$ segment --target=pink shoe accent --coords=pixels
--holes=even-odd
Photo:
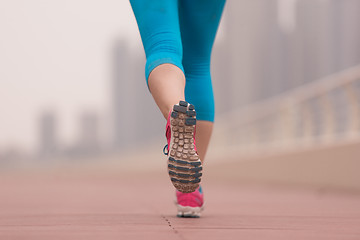
[[[197,188],[196,191],[195,191],[191,193],[184,193],[177,191],[176,190],[177,204],[182,206],[185,207],[190,207],[194,208],[197,207],[201,208],[202,207],[204,203],[204,199],[203,195],[204,194],[199,191],[199,188]]]

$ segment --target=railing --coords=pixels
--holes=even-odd
[[[246,107],[241,109],[237,109],[219,117],[216,123],[216,127],[214,133],[213,142],[224,148],[240,150],[254,150],[263,149],[267,147],[273,148],[296,147],[303,145],[310,145],[340,141],[357,138],[360,138],[360,65],[340,72],[310,83],[275,97]]]

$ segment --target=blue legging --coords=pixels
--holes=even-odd
[[[184,72],[186,80],[185,91],[185,97],[187,101],[195,105],[198,120],[214,121],[214,101],[210,70],[210,61],[212,48],[225,2],[225,0],[130,0],[131,5],[137,21],[143,44],[147,60],[145,69],[146,81],[153,69],[162,64],[169,63],[178,67]]]

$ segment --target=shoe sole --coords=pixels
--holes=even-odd
[[[171,140],[169,148],[168,171],[172,183],[177,190],[184,193],[194,192],[199,186],[202,174],[202,164],[196,151],[193,138],[196,124],[196,114],[194,106],[184,101],[180,101],[178,105],[174,105],[170,118],[171,130]]]
[[[176,204],[178,211],[177,217],[188,218],[199,218],[201,215],[202,210],[203,212],[203,207],[194,207],[184,206],[177,204]]]

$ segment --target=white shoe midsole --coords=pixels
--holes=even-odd
[[[200,215],[204,208],[203,206],[201,207],[197,207],[183,206],[179,204],[176,204],[178,210],[178,214],[188,216],[200,216]]]

